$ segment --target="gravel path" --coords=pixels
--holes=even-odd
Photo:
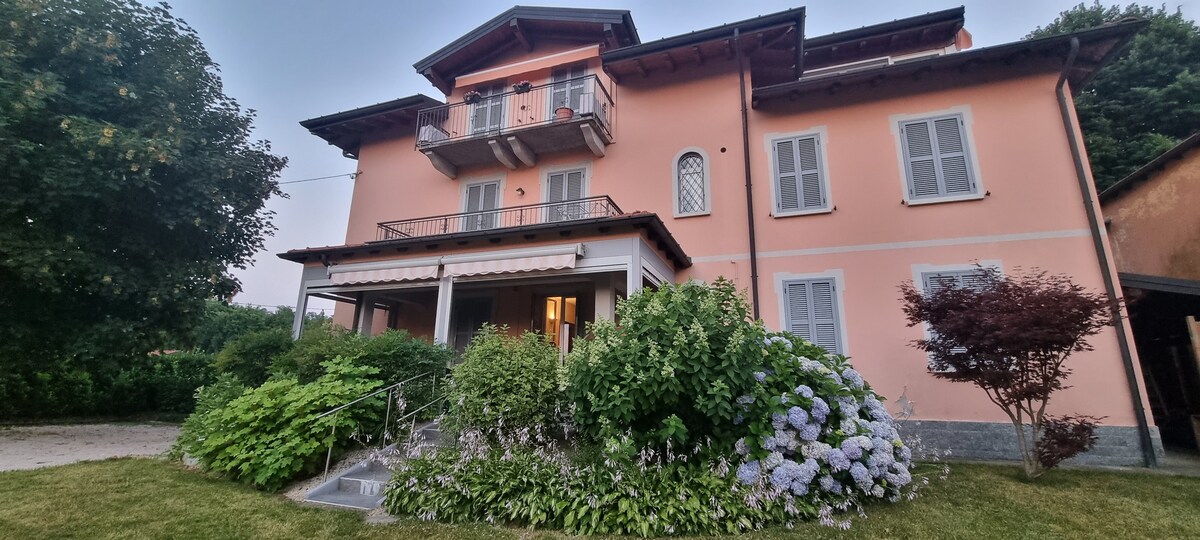
[[[179,427],[173,424],[159,423],[142,424],[92,424],[0,427],[0,471],[28,469],[60,465],[87,460],[99,460],[113,457],[158,455],[168,450],[179,435]]]

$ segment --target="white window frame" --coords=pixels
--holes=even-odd
[[[765,148],[770,171],[772,199],[772,217],[779,218],[807,215],[832,213],[834,206],[830,178],[831,174],[826,149],[829,139],[827,126],[816,126],[800,131],[781,133],[769,133],[765,135]],[[775,145],[777,141],[792,139],[815,137],[817,141],[817,155],[818,163],[821,173],[821,188],[825,196],[825,205],[821,208],[802,209],[791,211],[779,211],[781,198],[778,177],[778,165],[775,154]]]
[[[674,157],[671,163],[672,187],[672,197],[673,217],[682,218],[711,215],[712,201],[710,158],[706,151],[698,147],[688,147],[679,151]],[[685,213],[680,211],[680,193],[679,162],[687,153],[696,153],[702,158],[704,205],[701,210]]]
[[[975,140],[973,134],[973,115],[970,106],[960,105],[945,109],[914,114],[899,114],[889,116],[889,122],[895,145],[895,152],[898,162],[900,174],[900,187],[902,198],[906,205],[913,206],[975,200],[980,200],[986,197],[987,191],[980,169]],[[906,154],[904,137],[901,129],[902,123],[935,119],[958,115],[962,121],[962,128],[969,172],[975,185],[975,193],[933,197],[913,198],[910,194],[910,173]]]
[[[497,195],[496,208],[497,220],[499,212],[504,208],[504,195],[506,180],[505,174],[500,176],[480,177],[476,178],[466,179],[462,182],[460,190],[461,208],[461,212],[465,213],[470,212],[468,196],[469,188],[475,186],[493,183],[497,184]],[[465,221],[462,224],[465,231]],[[490,230],[488,229],[473,229],[476,230]],[[498,224],[497,226],[492,228],[499,228]]]
[[[546,98],[547,119],[554,119],[556,107],[553,100],[556,85],[561,84],[566,84],[567,89],[568,101],[570,94],[570,82],[562,82],[557,83],[553,81],[554,72],[564,70],[569,73],[567,81],[575,79],[569,76],[570,72],[576,67],[582,66],[584,73],[580,77],[585,78],[582,84],[581,99],[588,95],[586,77],[592,74],[592,70],[586,61],[577,61],[555,66],[550,69],[551,74],[549,91]],[[569,103],[566,104],[577,114],[583,113]]]
[[[592,161],[588,161],[543,167],[539,169],[541,191],[542,191],[540,199],[541,203],[550,203],[549,197],[550,193],[549,186],[550,176],[554,174],[563,173],[579,170],[583,170],[582,198],[589,198],[591,192],[590,188],[592,172]]]
[[[790,273],[782,272],[774,274],[774,278],[779,314],[778,330],[788,332],[787,284],[800,281],[830,280],[834,282],[834,293],[838,340],[841,346],[842,351],[832,354],[840,354],[844,356],[851,356],[851,351],[846,320],[845,297],[846,290],[844,273],[843,269],[830,269],[815,273]]]
[[[926,295],[925,280],[925,275],[932,273],[952,273],[976,271],[981,267],[995,269],[1003,275],[1004,271],[1002,263],[999,259],[989,259],[987,260],[980,260],[974,263],[963,263],[942,265],[920,264],[912,265],[913,282],[919,292]],[[927,340],[932,338],[931,329],[928,324],[922,324],[923,338]],[[946,372],[934,369],[931,357],[926,353],[927,368],[931,373]]]

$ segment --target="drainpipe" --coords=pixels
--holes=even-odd
[[[754,216],[750,152],[748,133],[748,116],[747,99],[745,87],[745,72],[742,52],[740,46],[740,29],[734,28],[734,38],[738,65],[741,105],[741,119],[744,165],[746,199],[748,226],[751,290],[753,316],[756,320],[760,318],[760,310],[756,238]]]
[[[1158,467],[1140,388],[1138,383],[1130,344],[1127,337],[1125,324],[1119,305],[1115,278],[1111,270],[1109,258],[1103,244],[1102,226],[1091,191],[1082,153],[1070,112],[1072,104],[1064,90],[1064,85],[1076,59],[1080,44],[1078,38],[1072,37],[1070,43],[1070,50],[1056,86],[1056,92],[1063,123],[1072,154],[1077,177],[1089,223],[1094,246],[1099,262],[1106,293],[1110,300],[1113,319],[1123,363],[1133,402],[1139,437],[1145,465],[1149,467]]]

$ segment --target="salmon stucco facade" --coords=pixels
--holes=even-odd
[[[461,350],[483,322],[546,332],[565,352],[591,321],[612,318],[618,298],[665,283],[726,278],[745,291],[756,313],[770,328],[789,331],[846,356],[882,394],[915,404],[907,430],[958,456],[1012,460],[1017,455],[1008,419],[973,386],[936,379],[924,354],[910,345],[925,329],[906,326],[897,287],[909,279],[922,288],[971,283],[979,264],[1007,272],[1034,267],[1065,274],[1092,290],[1112,290],[1115,274],[1070,99],[1136,32],[1141,22],[1125,22],[1073,34],[973,49],[961,8],[820,36],[805,36],[803,7],[643,44],[628,11],[516,7],[414,64],[445,99],[419,95],[301,122],[359,164],[345,245],[292,250],[279,256],[304,264],[298,314],[311,296],[339,300],[335,321],[365,333],[400,327]],[[1121,324],[1092,338],[1095,349],[1074,357],[1071,387],[1054,398],[1052,411],[1105,417],[1098,446],[1080,460],[1106,464],[1153,464],[1161,449],[1156,428],[1146,417],[1144,392],[1130,333]]]

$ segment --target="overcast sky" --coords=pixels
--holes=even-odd
[[[197,30],[210,55],[220,65],[226,93],[257,113],[254,136],[271,141],[274,152],[289,159],[282,182],[354,172],[356,162],[342,157],[340,152],[298,125],[302,120],[420,93],[443,99],[439,92],[411,68],[413,63],[512,6],[508,3],[471,0],[407,2],[383,0],[171,0],[173,12]],[[1052,21],[1058,13],[1080,2],[1069,0],[1014,0],[922,2],[895,0],[744,1],[706,0],[684,2],[595,0],[588,2],[521,0],[519,4],[630,9],[643,42],[796,7],[807,5],[806,35],[813,36],[965,5],[967,29],[973,34],[976,48],[1018,40],[1034,28]],[[267,306],[295,305],[301,266],[274,256],[291,248],[343,244],[353,182],[348,177],[283,185],[290,198],[268,201],[278,230],[248,270],[236,272],[244,288],[234,301]],[[1195,21],[1200,0],[1167,1],[1168,8],[1181,7],[1186,17]],[[310,306],[329,308],[334,303],[314,298]]]

